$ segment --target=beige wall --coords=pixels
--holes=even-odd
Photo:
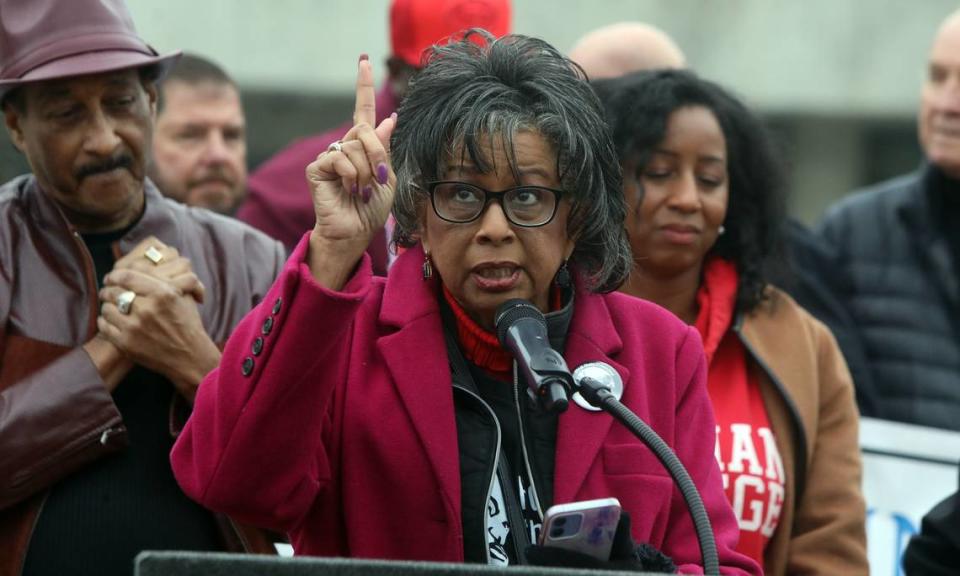
[[[696,71],[729,87],[772,121],[784,143],[792,173],[791,213],[811,224],[830,203],[851,189],[914,167],[920,159],[912,124],[929,44],[940,19],[960,6],[957,0],[603,0],[578,2],[563,0],[515,0],[515,31],[541,37],[566,51],[580,35],[596,27],[623,20],[642,20],[659,26],[676,38]],[[162,51],[180,48],[205,54],[222,63],[243,86],[250,127],[250,163],[255,166],[294,138],[324,130],[348,118],[357,56],[366,51],[375,63],[382,63],[388,52],[387,0],[127,0],[141,35]],[[4,180],[26,167],[11,146],[0,135],[0,177]]]
[[[515,0],[515,31],[542,37],[562,49],[568,49],[581,34],[596,27],[621,20],[642,20],[659,25],[678,40],[693,66],[704,75],[732,86],[764,110],[780,112],[854,113],[861,115],[907,114],[913,110],[922,73],[922,63],[938,21],[960,4],[955,0],[597,0],[580,2],[563,0]],[[141,34],[161,49],[185,48],[208,54],[223,62],[243,83],[260,87],[344,91],[351,87],[356,57],[367,51],[376,63],[382,61],[388,50],[387,0],[128,0]]]

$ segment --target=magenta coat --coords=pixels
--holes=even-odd
[[[457,433],[450,375],[441,323],[436,280],[421,279],[422,251],[417,247],[402,254],[386,279],[372,276],[367,256],[340,293],[327,290],[314,281],[304,260],[308,243],[302,240],[268,295],[241,323],[228,342],[219,368],[209,374],[199,389],[194,410],[171,455],[174,472],[184,491],[203,505],[257,525],[288,532],[297,554],[462,562],[463,558]],[[699,488],[712,521],[724,573],[761,573],[758,565],[734,551],[738,530],[723,490],[714,454],[714,418],[705,385],[705,361],[698,333],[656,305],[617,293],[597,296],[578,288],[564,356],[571,368],[593,361],[607,362],[621,374],[625,384],[624,401],[675,449]],[[607,414],[587,411],[572,403],[557,425],[554,503],[616,496],[632,517],[634,538],[663,550],[686,572],[701,572],[699,547],[684,501],[653,453]]]

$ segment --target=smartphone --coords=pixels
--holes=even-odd
[[[556,505],[549,508],[546,513],[538,541],[541,546],[557,547],[589,555],[603,561],[608,561],[621,512],[621,507],[617,498],[607,498]]]

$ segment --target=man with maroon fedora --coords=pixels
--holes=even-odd
[[[180,54],[159,54],[138,37],[123,0],[0,0],[0,102],[11,141],[25,156],[33,172],[0,186],[0,574],[131,574],[133,557],[144,549],[269,549],[260,535],[200,508],[179,492],[167,456],[203,376],[220,361],[219,347],[245,313],[263,297],[283,263],[283,246],[239,222],[165,199],[144,174],[158,96],[155,84]],[[276,326],[266,326],[248,361],[252,366]]]

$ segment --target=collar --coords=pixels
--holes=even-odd
[[[176,245],[177,238],[169,238],[170,223],[176,223],[176,218],[171,213],[170,200],[166,200],[151,180],[145,179],[143,184],[144,194],[144,210],[135,222],[127,228],[120,241],[122,253],[126,253],[147,237],[153,235],[168,245]],[[57,203],[39,184],[35,177],[31,174],[24,179],[28,200],[32,202],[39,216],[39,222],[54,229],[64,229],[69,236],[78,232],[65,216]]]
[[[513,364],[513,356],[502,347],[496,335],[480,327],[463,309],[446,287],[441,283],[442,296],[452,313],[456,338],[459,346],[466,360],[483,369],[498,379],[508,381],[512,379],[511,372]],[[573,290],[561,288],[555,285],[551,289],[551,310],[545,317],[551,347],[562,353],[573,312]]]
[[[481,368],[502,380],[509,380],[513,359],[510,353],[501,346],[496,335],[483,329],[467,314],[449,291],[444,284],[442,286],[442,296],[452,312],[455,326],[454,328],[458,344],[466,360]]]
[[[726,333],[730,328],[734,317],[739,277],[734,262],[717,257],[711,257],[704,265],[701,284],[696,296],[699,310],[695,325],[702,338],[708,365]]]
[[[922,174],[922,188],[927,196],[931,220],[935,222],[943,222],[945,218],[950,218],[960,212],[960,182],[948,176],[934,164],[927,164]]]

